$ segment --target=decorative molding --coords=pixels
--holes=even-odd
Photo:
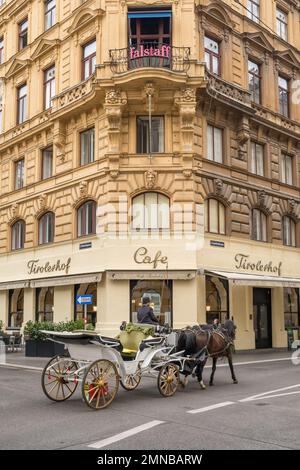
[[[148,189],[153,189],[156,187],[157,181],[157,172],[151,169],[148,169],[144,174],[145,187]]]

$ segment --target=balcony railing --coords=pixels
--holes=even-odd
[[[110,50],[110,61],[111,69],[114,74],[120,74],[134,69],[151,67],[168,69],[177,72],[186,72],[190,66],[190,47],[177,47],[166,44],[158,44],[154,42],[137,45],[133,45],[126,48]]]

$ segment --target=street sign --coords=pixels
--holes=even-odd
[[[87,249],[92,247],[92,242],[83,242],[85,243],[80,243],[79,246],[80,251],[82,249]]]
[[[83,305],[91,305],[93,302],[93,296],[91,295],[77,295],[76,298],[76,304]]]

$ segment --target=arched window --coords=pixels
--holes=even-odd
[[[12,227],[11,240],[11,246],[12,250],[24,249],[25,237],[25,223],[23,220],[19,220],[14,223]]]
[[[252,239],[254,240],[266,242],[267,240],[267,218],[266,214],[262,211],[258,209],[253,209],[252,214]]]
[[[225,235],[226,231],[226,212],[225,207],[222,203],[215,199],[211,198],[205,201],[205,231],[207,232]]]
[[[53,321],[54,301],[54,287],[44,287],[36,289],[36,321],[40,322],[49,321]]]
[[[132,228],[136,230],[151,229],[166,229],[170,228],[170,209],[169,198],[163,194],[152,192],[147,192],[134,197],[132,201]]]
[[[24,304],[24,289],[22,288],[15,288],[17,289],[9,290],[9,320],[8,322],[10,327],[14,327],[19,328],[21,327],[23,322]]]
[[[90,200],[84,203],[78,208],[77,213],[77,236],[79,237],[88,235],[96,233],[96,203]]]
[[[218,318],[221,323],[224,323],[228,316],[229,301],[228,294],[228,280],[223,279],[216,277],[206,276],[206,320],[208,324],[213,322],[214,318]]]
[[[295,247],[296,245],[296,225],[294,221],[291,217],[287,216],[284,216],[282,225],[283,229],[283,244],[287,246],[291,246]]]
[[[39,223],[39,245],[43,244],[52,243],[54,240],[54,223],[55,217],[53,213],[51,212],[47,212],[40,218]]]

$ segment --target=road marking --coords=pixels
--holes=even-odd
[[[88,445],[88,447],[96,449],[99,449],[134,435],[158,425],[164,423],[164,421],[161,421],[156,420],[149,422],[137,427],[133,428],[129,430],[118,434],[109,438],[96,442],[92,444]]]
[[[264,360],[239,362],[234,362],[233,364],[234,366],[245,365],[256,364],[263,363],[267,363],[281,361],[291,361],[291,357],[287,357],[289,358],[268,359]],[[228,367],[228,363],[223,363],[225,364],[218,364],[217,367]],[[211,365],[206,365],[205,368],[211,368]]]
[[[192,414],[200,413],[204,412],[209,411],[223,407],[234,404],[236,402],[226,401],[228,402],[223,402],[205,407],[193,410],[190,410],[186,412]]]
[[[253,401],[259,399],[268,398],[272,398],[272,396],[276,396],[276,395],[273,395],[278,393],[276,392],[281,392],[287,390],[289,390],[300,387],[300,384],[296,384],[294,385],[278,389],[265,392],[255,395],[239,400],[239,402],[244,402]],[[290,393],[283,394],[277,395],[277,396],[283,396],[288,394]]]
[[[5,367],[17,368],[19,369],[32,370],[43,371],[43,368],[39,367],[23,365],[7,363],[0,363],[0,366]]]

